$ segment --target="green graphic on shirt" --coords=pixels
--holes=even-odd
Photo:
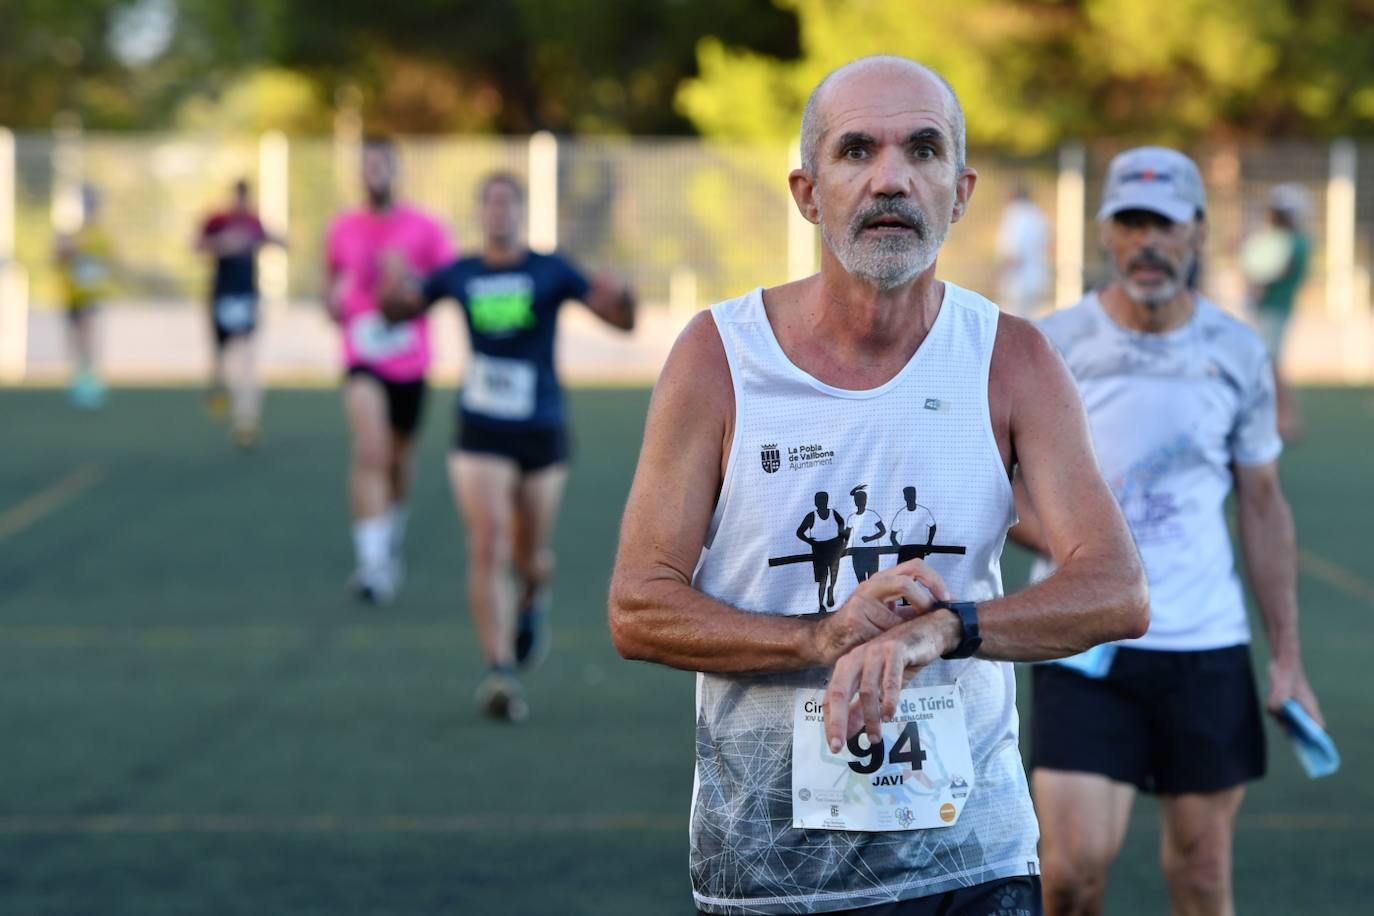
[[[471,323],[475,331],[482,334],[503,334],[531,328],[536,324],[533,302],[532,290],[517,290],[506,292],[486,292],[473,295],[470,302]]]

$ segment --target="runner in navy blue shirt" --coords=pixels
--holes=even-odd
[[[565,404],[554,361],[558,310],[565,301],[580,300],[605,322],[628,332],[634,326],[635,296],[623,281],[606,272],[589,279],[562,256],[531,252],[519,234],[524,218],[524,188],[515,176],[499,172],[484,179],[479,192],[484,244],[480,256],[459,259],[417,284],[395,261],[389,263],[384,309],[391,320],[402,319],[447,298],[459,303],[469,330],[471,354],[460,396],[458,426],[448,468],[458,510],[469,532],[469,600],[489,671],[476,692],[477,706],[488,716],[518,722],[528,714],[514,666],[533,667],[549,650],[548,594],[554,563],[551,538],[566,479],[569,442]],[[520,593],[510,588],[512,564]]]

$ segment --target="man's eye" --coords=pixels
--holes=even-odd
[[[852,160],[862,159],[866,154],[866,150],[862,147],[854,146],[844,148],[842,155],[846,158]]]
[[[915,148],[913,155],[918,159],[925,160],[936,158],[936,151],[933,147],[927,146],[919,146]]]

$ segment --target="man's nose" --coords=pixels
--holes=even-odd
[[[904,197],[910,193],[911,169],[902,150],[890,147],[880,151],[875,158],[871,182],[871,191],[875,196],[890,197]]]

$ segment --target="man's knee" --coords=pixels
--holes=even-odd
[[[546,547],[533,547],[520,551],[516,558],[517,572],[527,582],[539,585],[549,581],[552,577],[555,565],[555,559],[552,548]]]
[[[1046,916],[1096,916],[1102,912],[1108,873],[1111,863],[1110,858],[1081,850],[1041,849],[1041,868]]]
[[[473,568],[479,571],[492,572],[504,570],[513,560],[513,548],[514,530],[510,519],[494,515],[468,521],[468,552]]]
[[[1172,845],[1166,845],[1162,865],[1168,883],[1173,893],[1197,901],[1222,900],[1229,894],[1230,882],[1230,858],[1228,844],[1195,841],[1182,848]]]
[[[390,449],[386,440],[382,437],[363,434],[355,437],[353,453],[353,462],[356,469],[365,472],[383,474],[387,474],[391,463]]]

